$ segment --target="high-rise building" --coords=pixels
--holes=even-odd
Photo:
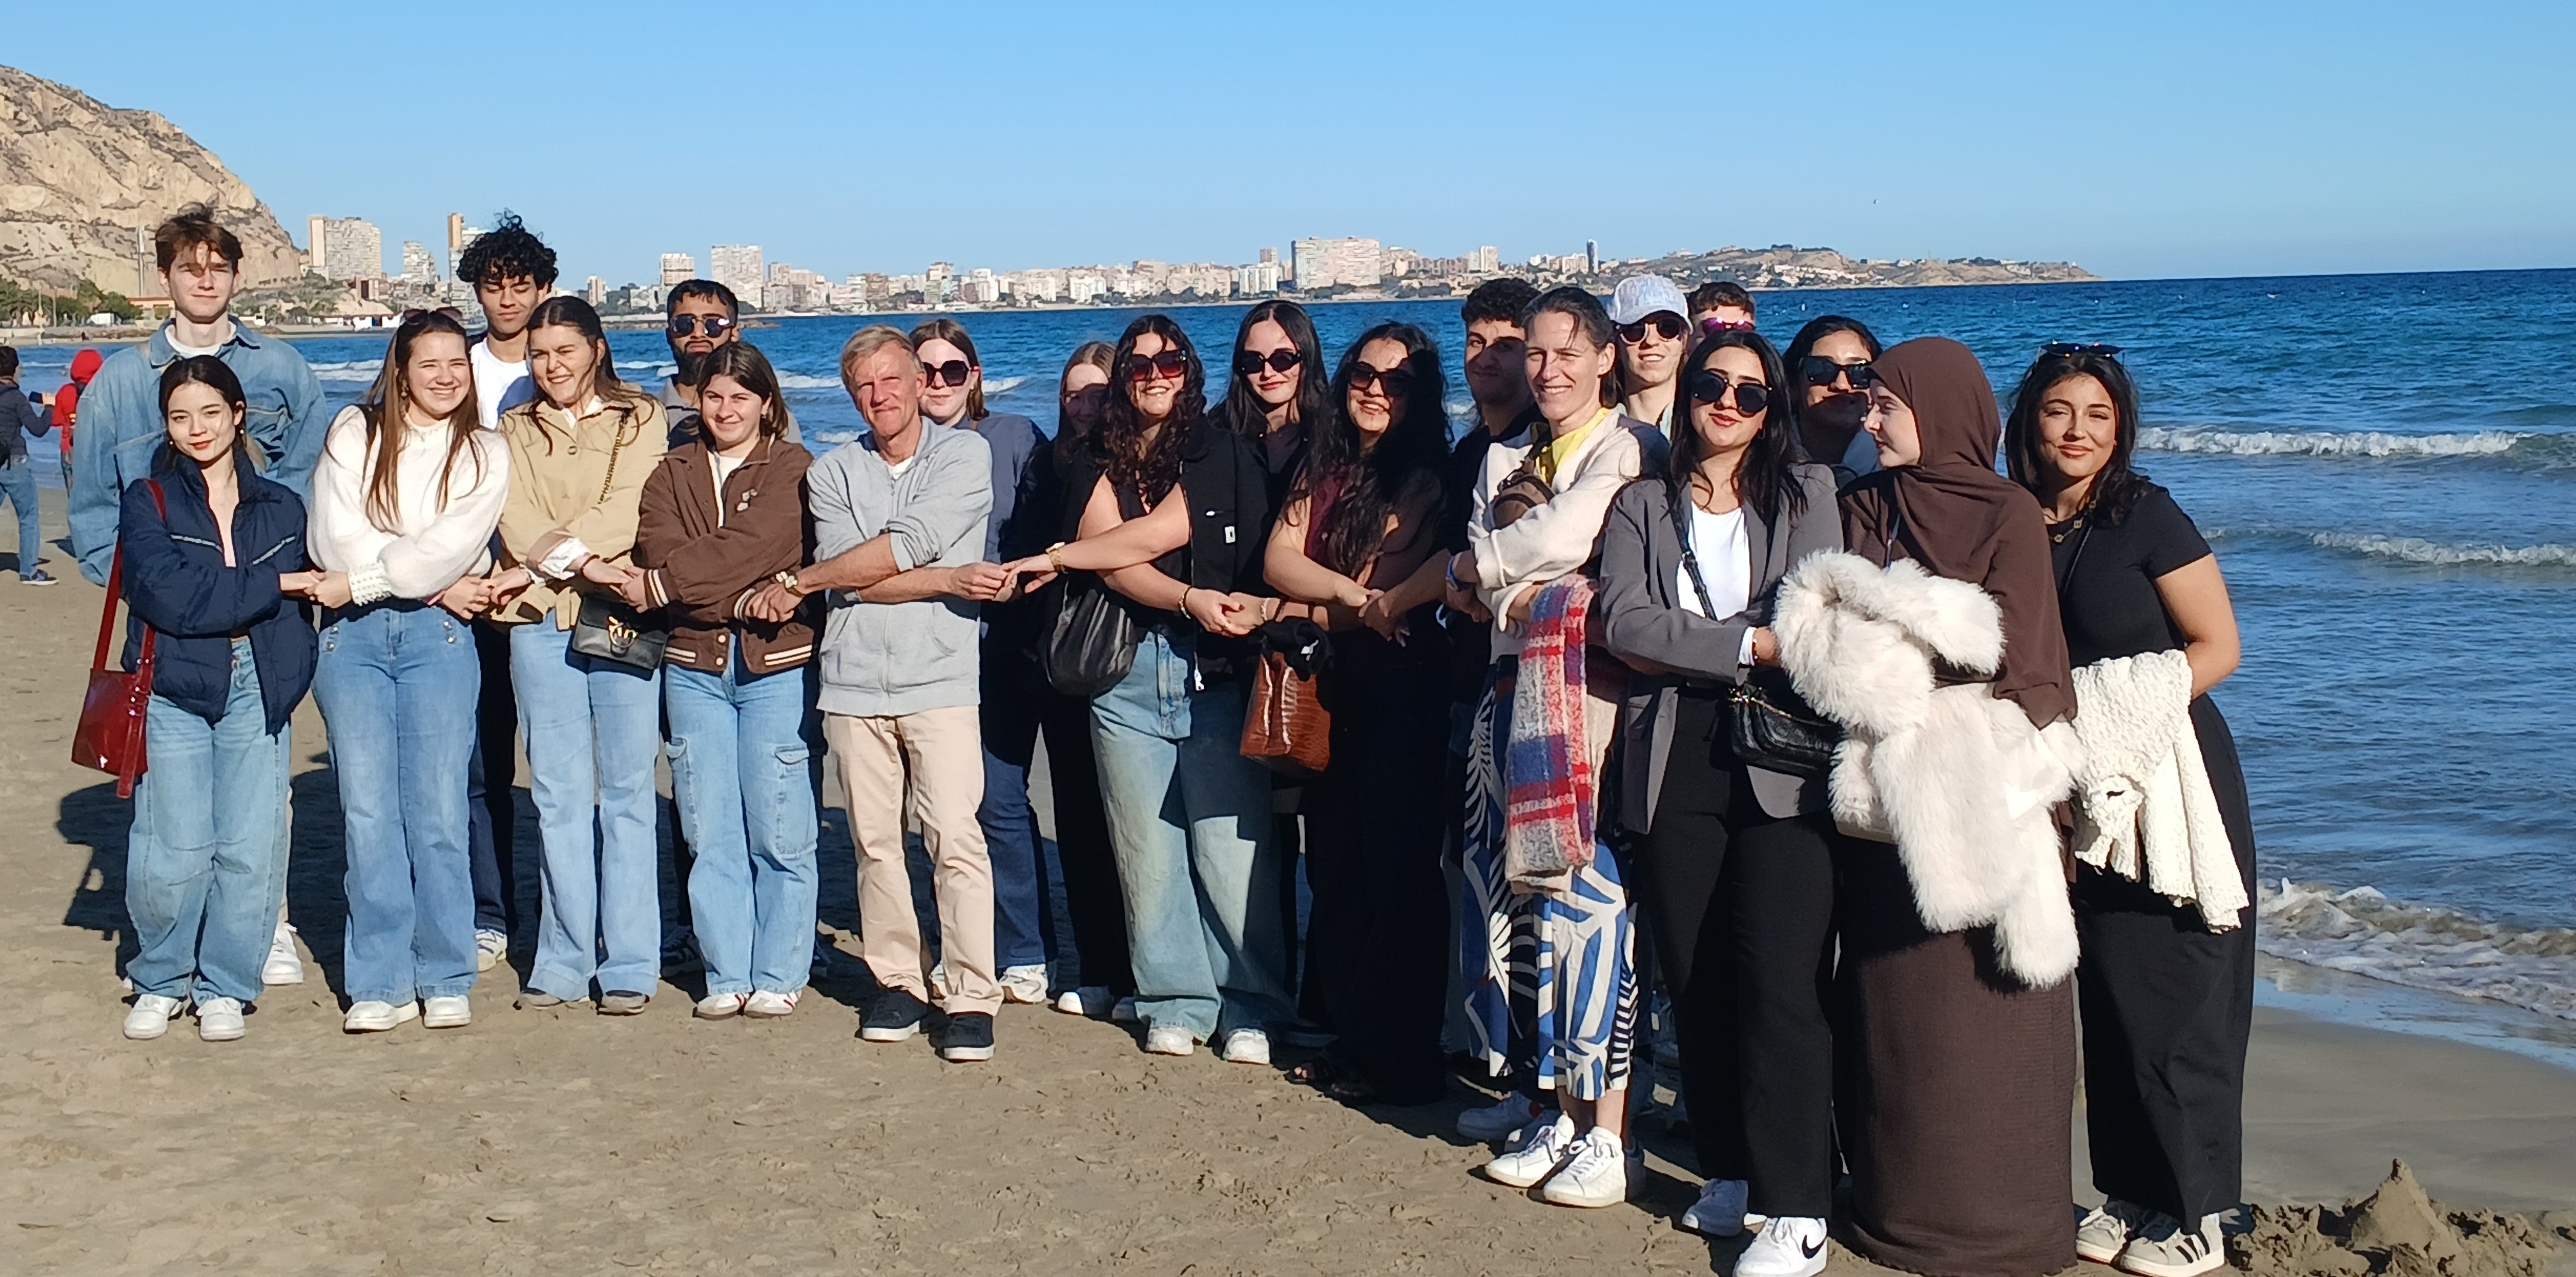
[[[1291,246],[1293,274],[1298,289],[1310,292],[1333,286],[1376,287],[1383,276],[1380,241],[1368,238],[1348,238],[1330,239],[1308,238],[1295,241]]]
[[[1477,247],[1470,256],[1470,270],[1479,273],[1495,273],[1500,269],[1498,248],[1491,245]]]
[[[762,249],[757,245],[715,245],[710,252],[708,277],[730,289],[744,306],[761,306],[765,279]]]
[[[329,278],[345,282],[381,280],[384,276],[381,232],[376,226],[358,218],[333,218],[315,216],[308,219],[309,255],[320,272]]]
[[[1277,293],[1281,280],[1279,265],[1272,250],[1263,250],[1271,255],[1270,259],[1237,268],[1234,272],[1234,289],[1238,296],[1258,296]]]
[[[452,212],[447,217],[447,235],[448,261],[452,272],[456,264],[468,241],[465,224],[461,214]]]
[[[1278,250],[1274,247],[1264,247],[1258,250],[1257,264],[1275,266],[1278,262]]]
[[[1586,240],[1584,255],[1586,273],[1597,273],[1599,266],[1599,255],[1596,241]]]
[[[319,273],[326,273],[328,268],[328,230],[329,218],[317,214],[308,216],[308,270]]]
[[[923,278],[932,283],[943,282],[953,277],[956,271],[952,263],[945,261],[934,261],[927,267]]]
[[[695,277],[696,265],[694,257],[685,253],[664,253],[660,255],[659,276],[660,284],[666,287],[678,284]]]
[[[418,241],[404,241],[402,248],[402,279],[405,283],[426,285],[437,281],[437,269],[435,261],[426,247]]]
[[[595,308],[604,304],[608,293],[608,288],[604,278],[594,275],[587,278],[583,294],[585,300]]]

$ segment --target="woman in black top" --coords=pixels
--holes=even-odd
[[[2225,932],[2208,929],[2195,904],[2177,904],[2140,883],[2079,864],[2073,892],[2082,957],[2078,973],[2090,1153],[2095,1185],[2109,1199],[2078,1227],[2079,1254],[2129,1271],[2184,1274],[2213,1270],[2224,1262],[2215,1221],[2240,1198],[2242,1083],[2252,1004],[2254,933],[2251,917]],[[2028,371],[2016,396],[2004,443],[2010,474],[2038,497],[2049,527],[2066,639],[2074,666],[2154,652],[2182,651],[2191,670],[2190,718],[2247,894],[2252,891],[2254,844],[2245,785],[2234,741],[2208,691],[2235,669],[2240,651],[2236,621],[2216,558],[2169,493],[2132,469],[2138,404],[2132,380],[2109,347],[2052,346]]]

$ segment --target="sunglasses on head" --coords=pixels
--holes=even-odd
[[[1131,381],[1142,382],[1156,378],[1179,378],[1187,371],[1188,355],[1176,348],[1164,350],[1152,356],[1131,354],[1126,357],[1126,372]]]
[[[1247,377],[1258,375],[1265,367],[1275,373],[1285,373],[1302,364],[1303,356],[1295,347],[1274,350],[1265,355],[1259,352],[1247,351],[1238,352],[1234,361],[1236,373]]]
[[[1621,339],[1628,344],[1633,345],[1643,341],[1649,326],[1666,341],[1679,339],[1687,329],[1686,321],[1674,314],[1659,311],[1635,323],[1617,325],[1616,330]]]
[[[1409,394],[1414,384],[1413,375],[1402,366],[1382,370],[1364,363],[1353,365],[1350,386],[1356,390],[1366,390],[1374,386],[1382,386],[1384,393],[1391,397],[1403,397]]]
[[[966,384],[972,372],[971,366],[965,360],[951,360],[935,365],[924,361],[920,366],[927,385],[939,385],[943,383],[950,388],[960,387]]]
[[[1693,372],[1688,382],[1689,395],[1694,402],[1724,405],[1732,392],[1732,404],[1740,415],[1750,416],[1764,412],[1772,400],[1770,387],[1754,382],[1730,382],[1726,375],[1706,370]]]
[[[1713,315],[1700,321],[1701,328],[1707,332],[1733,331],[1737,330],[1754,331],[1755,325],[1750,322],[1732,320]]]
[[[1856,390],[1864,390],[1874,384],[1876,379],[1871,363],[1865,360],[1847,364],[1839,363],[1826,356],[1809,355],[1801,358],[1797,369],[1800,379],[1808,385],[1823,387],[1833,385],[1838,378],[1847,377],[1852,388]]]
[[[2101,343],[2083,344],[2068,342],[2051,342],[2042,347],[2042,354],[2052,356],[2063,356],[2085,354],[2103,357],[2116,357],[2121,351],[2121,347]]]
[[[678,315],[670,318],[667,323],[667,331],[673,337],[686,337],[695,335],[702,323],[708,337],[719,337],[736,326],[738,320],[718,315]]]

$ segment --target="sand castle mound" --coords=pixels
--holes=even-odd
[[[2404,1161],[2397,1161],[2389,1177],[2371,1197],[2339,1208],[2317,1206],[2255,1206],[2250,1231],[2229,1241],[2230,1257],[2237,1266],[2261,1277],[2546,1277],[2565,1242],[2576,1239],[2576,1219],[2561,1219],[2556,1211],[2540,1219],[2486,1210],[2449,1210],[2431,1200]]]

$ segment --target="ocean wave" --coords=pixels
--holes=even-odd
[[[371,383],[381,371],[382,359],[314,362],[307,364],[318,380],[328,382],[344,382]]]
[[[2258,948],[2274,956],[2412,987],[2496,1001],[2576,1021],[2576,929],[2554,927],[2522,929],[2492,923],[2446,908],[2399,903],[2368,885],[2347,890],[2286,880],[2257,886]]]
[[[2447,545],[2418,538],[2332,532],[2311,533],[2307,539],[2319,547],[2356,553],[2369,557],[2440,566],[2576,567],[2576,546],[2549,543],[2516,547],[2496,545]]]
[[[2147,427],[2138,431],[2138,447],[2154,451],[2255,456],[2298,456],[2388,458],[2495,456],[2510,453],[2532,441],[2551,437],[2521,432],[2492,431],[2414,435],[2377,432],[2237,431],[2208,428]]]

